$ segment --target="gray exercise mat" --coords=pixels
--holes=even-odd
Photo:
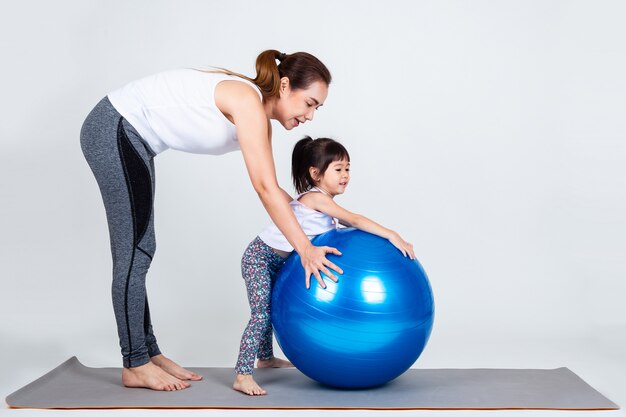
[[[159,392],[146,389],[124,388],[121,384],[121,368],[90,368],[81,364],[76,357],[72,357],[52,371],[8,396],[5,400],[10,407],[20,408],[92,409],[121,408],[221,408],[258,409],[547,409],[570,410],[612,410],[620,408],[599,393],[567,368],[550,370],[476,369],[411,369],[395,380],[381,387],[364,390],[339,390],[326,387],[311,380],[295,369],[260,369],[255,371],[255,378],[268,392],[267,396],[250,397],[233,390],[234,371],[230,368],[189,368],[205,376],[203,381],[193,382],[191,387],[181,391]]]

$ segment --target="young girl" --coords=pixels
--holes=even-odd
[[[299,223],[309,239],[337,227],[336,219],[343,225],[357,228],[377,235],[387,239],[406,256],[415,259],[412,245],[404,240],[399,234],[378,224],[364,216],[353,213],[336,204],[334,197],[344,192],[349,182],[350,158],[344,146],[334,140],[325,138],[314,139],[306,137],[295,145],[292,156],[292,176],[296,190],[299,194],[290,204]],[[240,350],[235,370],[237,374],[232,388],[249,395],[263,395],[267,393],[254,380],[252,376],[255,356],[258,357],[257,368],[276,367],[291,367],[291,362],[273,357],[272,342],[272,330],[270,314],[271,293],[273,281],[278,272],[293,249],[273,222],[250,243],[242,257],[242,272],[245,282],[251,310],[251,317],[241,339]]]

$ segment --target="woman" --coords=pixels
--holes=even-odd
[[[312,119],[315,111],[325,102],[331,78],[328,69],[314,56],[301,52],[288,55],[274,50],[261,52],[256,61],[256,77],[252,79],[227,70],[209,71],[186,69],[163,72],[133,82],[108,94],[89,114],[81,129],[81,147],[101,190],[108,221],[113,261],[112,297],[123,358],[122,382],[129,387],[143,387],[159,390],[178,390],[190,386],[188,380],[200,380],[200,376],[181,367],[161,354],[152,330],[145,286],[145,278],[155,251],[153,216],[154,186],[154,156],[168,149],[216,155],[240,149],[252,184],[270,217],[301,257],[305,273],[305,285],[309,287],[311,273],[323,287],[320,271],[336,281],[329,269],[342,273],[341,269],[324,257],[328,253],[340,254],[335,248],[313,246],[300,227],[289,205],[291,197],[278,186],[272,155],[270,118],[276,120],[288,130]]]

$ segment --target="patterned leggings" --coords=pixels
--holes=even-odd
[[[248,298],[251,310],[251,317],[242,336],[238,358],[235,369],[238,374],[251,375],[253,371],[255,356],[262,360],[267,360],[273,358],[271,315],[271,296],[273,281],[285,261],[257,236],[249,245],[242,256],[242,274],[246,285]]]

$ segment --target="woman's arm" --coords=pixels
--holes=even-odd
[[[408,256],[412,259],[416,259],[412,244],[406,241],[396,232],[383,226],[364,216],[359,214],[353,213],[339,206],[330,196],[317,192],[313,192],[305,195],[300,199],[302,203],[311,208],[338,219],[342,224],[356,228],[379,236],[387,239],[402,252],[404,256]]]
[[[257,93],[253,88],[243,82],[221,82],[216,89],[216,103],[220,109],[236,126],[237,136],[251,182],[261,201],[272,220],[301,257],[302,264],[305,270],[305,281],[308,289],[310,285],[310,277],[312,273],[321,286],[325,287],[320,271],[334,281],[338,281],[335,275],[330,272],[329,268],[341,274],[343,270],[326,258],[326,253],[341,254],[337,249],[329,247],[314,247],[302,230],[289,204],[290,198],[286,192],[279,187],[277,182],[270,140],[268,134],[269,122]]]
[[[271,150],[272,140],[272,127],[271,123],[267,122],[268,130],[268,135],[267,135]],[[280,188],[281,191],[285,199],[289,204],[293,199],[293,197],[287,193],[284,189]]]

